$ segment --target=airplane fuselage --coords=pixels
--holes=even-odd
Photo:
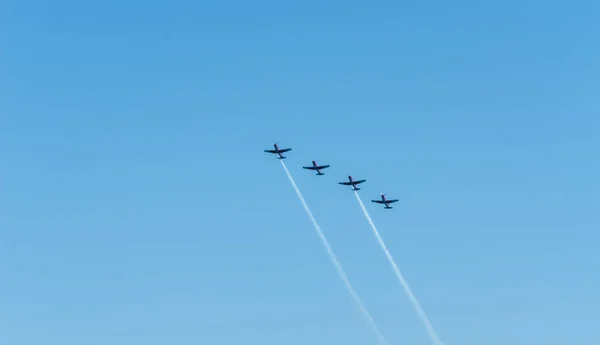
[[[285,158],[282,154],[282,153],[277,144],[274,144],[274,147],[277,152],[278,158],[279,159],[285,159]]]
[[[312,161],[313,165],[313,166],[315,169],[317,173],[317,175],[324,175],[321,171],[321,170],[316,162],[317,161]]]
[[[384,204],[384,208],[386,209],[390,209],[393,207],[389,206],[389,202],[388,202],[383,194],[382,195],[382,200]]]

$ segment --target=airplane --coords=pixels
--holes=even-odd
[[[349,180],[349,182],[339,182],[339,184],[343,185],[352,186],[352,190],[355,191],[356,191],[360,190],[361,189],[355,186],[357,185],[366,181],[366,180],[363,179],[363,180],[354,181],[352,177],[353,176],[348,176]]]
[[[323,169],[330,167],[330,165],[323,165],[319,166],[314,160],[312,162],[312,166],[302,167],[305,169],[318,171],[316,175],[323,175],[325,174],[320,171]]]
[[[284,159],[287,158],[282,155],[282,154],[286,152],[291,151],[291,148],[281,149],[280,150],[277,143],[275,143],[274,146],[275,149],[273,150],[264,150],[264,152],[276,154],[278,155],[278,159]]]
[[[371,200],[372,202],[380,204],[384,204],[386,206],[383,208],[387,209],[391,209],[393,207],[389,206],[390,203],[394,203],[398,201],[398,199],[390,199],[392,200],[386,199],[384,194],[381,194],[381,200]]]

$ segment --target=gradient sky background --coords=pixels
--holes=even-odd
[[[336,184],[350,175],[368,180],[361,192],[365,202],[383,193],[400,199],[392,211],[367,204],[374,221],[446,345],[596,345],[600,343],[600,43],[600,3],[596,1],[430,1],[426,2],[282,1],[65,1],[7,0],[0,5],[0,343],[8,345],[175,345],[200,344],[235,345],[376,344],[376,340],[347,294],[276,158],[262,152],[276,142],[293,149],[286,162],[355,286],[391,344],[431,344],[365,221],[350,189]],[[300,168],[312,160],[333,166],[321,177]]]

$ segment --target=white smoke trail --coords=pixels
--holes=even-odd
[[[355,191],[356,197],[364,214],[368,221],[378,241],[381,246],[394,270],[397,277],[401,285],[403,286],[408,297],[425,327],[432,341],[436,345],[444,345],[442,343],[430,322],[426,314],[420,305],[417,299],[411,290],[407,282],[398,267],[396,263],[378,232],[376,228],[358,193]]]
[[[340,277],[345,284],[350,294],[357,304],[365,319],[373,329],[382,344],[387,345],[388,344],[379,329],[370,313],[367,310],[357,293],[352,286],[341,265],[319,225],[309,208],[291,174],[282,160],[280,160],[281,164],[285,171],[289,180],[291,183],[307,214],[311,220],[315,229],[327,251]]]

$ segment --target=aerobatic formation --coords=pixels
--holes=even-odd
[[[283,160],[286,158],[283,153],[291,151],[291,148],[280,149],[276,142],[273,149],[263,150],[268,153],[276,154],[284,170],[307,214],[311,220],[316,231],[328,253],[332,262],[336,268],[339,276],[346,286],[348,291],[356,303],[366,321],[377,336],[381,345],[389,345],[386,341],[373,318],[354,289],[328,241],[315,218],[309,208],[292,175]],[[368,222],[371,228],[373,233],[386,256],[399,282],[421,321],[427,332],[433,345],[443,345],[439,337],[431,324],[428,317],[418,301],[384,242],[362,201],[358,191],[362,189],[357,187],[357,185],[364,183],[367,179],[355,180],[352,176],[348,176],[348,181],[338,182],[341,185],[350,186],[364,215]],[[382,192],[379,199],[371,200],[374,203],[383,205],[385,209],[391,209],[390,204],[398,202],[398,199],[387,199]],[[302,168],[313,171],[316,171],[316,175],[324,175],[322,170],[330,167],[330,165],[319,165],[314,159],[311,166],[305,166]]]
[[[358,191],[362,189],[356,186],[367,181],[366,179],[354,180],[352,176],[348,176],[348,182],[339,182],[340,185],[351,186],[353,191]],[[269,153],[276,154],[280,160],[286,158],[282,153],[288,152],[292,150],[291,148],[280,149],[277,143],[273,144],[274,149],[268,149],[263,152]],[[311,170],[316,171],[316,175],[324,175],[322,170],[330,167],[330,165],[319,165],[313,160],[311,166],[304,166],[303,169]],[[392,203],[398,202],[398,199],[386,199],[385,195],[382,192],[381,199],[375,200],[370,200],[374,203],[385,205],[384,206],[385,209],[392,209],[392,207],[388,205]]]

